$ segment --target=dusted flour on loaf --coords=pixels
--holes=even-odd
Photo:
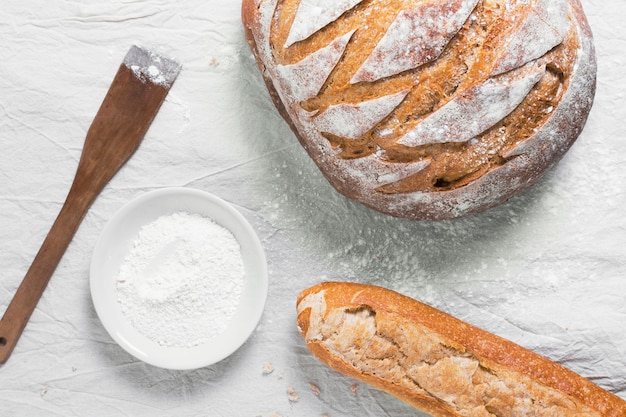
[[[413,219],[449,219],[480,211],[501,203],[535,183],[565,153],[581,133],[595,94],[596,61],[591,31],[578,0],[243,0],[242,17],[248,40],[276,106],[325,177],[339,192],[372,208],[391,215]]]

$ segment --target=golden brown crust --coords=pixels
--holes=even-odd
[[[450,10],[464,18],[467,7],[477,4],[459,28],[430,28],[426,39],[434,44],[422,54],[432,53],[438,59],[412,62],[413,67],[388,74],[366,65],[368,57],[391,56],[395,51],[375,52],[401,11],[417,20],[424,19],[415,0],[338,0],[347,10],[311,34],[290,42],[295,22],[299,0],[242,0],[242,16],[247,38],[274,103],[323,174],[339,192],[372,208],[392,215],[414,219],[444,219],[458,217],[500,204],[518,192],[531,186],[568,150],[582,130],[594,97],[596,65],[591,32],[578,0],[535,0],[528,2],[513,0],[453,0],[434,2],[443,14]],[[475,94],[490,95],[480,88],[500,80],[515,92],[514,84],[535,83],[519,106],[512,97],[503,98],[512,109],[499,120],[488,121],[458,137],[442,139],[431,133],[451,118],[442,114],[448,103],[466,105]],[[551,30],[536,23],[547,17],[534,15],[535,9],[551,10],[547,16],[559,20],[556,3],[567,6],[567,25],[559,44],[537,58],[515,42],[533,44]],[[377,101],[391,113],[378,119],[357,106]],[[330,52],[299,69],[294,68],[325,49],[340,51],[338,56]],[[411,137],[421,124],[431,132],[427,137]],[[450,129],[454,132],[473,122],[463,118]],[[304,81],[288,71],[315,73],[319,80],[308,74]],[[352,120],[353,128],[338,127],[348,115]],[[532,65],[538,66],[543,73],[534,78]],[[445,49],[435,49],[444,41]]]
[[[343,324],[333,327],[332,318],[337,312],[356,311],[360,309],[370,309],[375,318],[377,335],[393,340],[393,346],[405,344],[403,355],[404,367],[408,369],[412,350],[427,349],[428,344],[419,338],[430,338],[444,344],[455,356],[476,358],[481,368],[490,369],[498,375],[514,375],[505,383],[512,385],[528,380],[524,394],[530,396],[537,392],[538,398],[548,398],[557,404],[567,403],[561,411],[563,416],[592,415],[626,417],[626,402],[579,375],[550,360],[512,342],[478,328],[422,303],[382,287],[351,283],[328,282],[317,285],[301,292],[297,302],[299,327],[307,342],[307,346],[315,356],[334,370],[373,385],[435,416],[461,416],[447,402],[406,385],[390,382],[390,377],[367,370],[368,363],[358,365],[348,362],[341,352],[337,351],[337,345],[327,343],[319,326],[330,326],[329,332],[348,332]],[[503,395],[489,403],[489,407],[511,407],[516,399]],[[388,329],[405,325],[406,334],[420,336],[406,342],[397,340],[399,336]],[[358,346],[360,337],[368,340],[363,344],[372,344],[375,338],[366,336],[365,332],[353,341]],[[580,405],[577,413],[566,410],[572,402]],[[596,414],[582,412],[584,407],[594,410]],[[480,377],[475,372],[473,383],[480,383]],[[451,374],[447,378],[452,382],[459,375]],[[421,329],[412,333],[408,327]],[[367,355],[371,355],[371,345]]]

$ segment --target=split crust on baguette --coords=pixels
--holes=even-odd
[[[441,311],[393,291],[377,286],[343,282],[325,282],[302,291],[297,300],[298,326],[309,350],[322,362],[338,372],[374,386],[434,416],[442,417],[549,416],[569,417],[578,416],[626,417],[626,401],[562,366],[521,346],[464,322]]]
[[[437,220],[456,218],[500,204],[531,186],[564,155],[582,131],[595,94],[596,60],[591,30],[578,0],[242,0],[242,19],[246,36],[274,104],[325,177],[342,194],[380,212],[403,218]],[[402,27],[413,25],[405,37]],[[331,7],[333,13],[319,12]]]

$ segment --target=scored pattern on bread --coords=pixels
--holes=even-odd
[[[312,98],[317,95],[331,72],[334,69],[342,55],[348,42],[354,31],[336,39],[327,46],[313,53],[297,63],[286,65],[278,65],[276,69],[278,73],[285,82],[285,87],[286,93],[294,100],[300,101]]]
[[[277,107],[322,172],[338,191],[371,207],[393,215],[412,218],[452,218],[499,204],[532,184],[570,148],[585,123],[594,95],[596,65],[591,33],[578,0],[243,0],[243,17],[247,37]],[[392,178],[392,182],[382,183],[381,178]],[[396,103],[390,98],[404,97]]]
[[[362,1],[363,0],[301,0],[296,13],[286,42],[284,47],[290,47],[293,43],[304,40],[333,21],[346,11]]]
[[[394,94],[366,101],[356,104],[340,104],[331,106],[324,111],[321,115],[313,117],[312,122],[316,125],[317,129],[325,134],[331,134],[341,136],[348,138],[355,138],[365,134],[389,114],[408,94],[408,90]],[[360,123],[353,123],[356,119]]]
[[[513,75],[491,78],[457,95],[449,102],[427,117],[414,129],[398,140],[399,145],[416,146],[432,143],[459,142],[465,142],[474,138],[482,132],[493,126],[510,113],[523,101],[545,72],[545,65],[539,66],[529,64],[523,68],[528,71],[514,71]]]
[[[504,53],[496,61],[491,76],[499,74],[521,66],[526,63],[539,58],[563,41],[567,35],[568,21],[567,5],[566,1],[540,0],[534,4],[520,5],[526,8],[525,19],[514,21],[511,30],[515,36],[509,36],[505,39],[502,49]],[[515,13],[516,9],[510,12]]]
[[[477,4],[479,0],[459,0],[443,2],[439,0],[432,0],[428,2],[417,2],[416,7],[409,10],[402,10],[398,15],[382,38],[351,80],[351,84],[366,81],[374,81],[412,69],[438,58],[448,43],[461,28]]]
[[[564,39],[561,35],[567,27],[566,1],[562,0],[506,1],[502,19],[508,14],[518,13],[521,8],[530,9],[523,19],[519,19],[503,37],[506,47],[501,49],[503,55],[495,57],[493,69],[481,79],[474,81],[466,91],[456,92],[448,98],[448,102],[441,100],[440,104],[412,130],[398,139],[397,144],[412,147],[433,143],[466,142],[493,126],[514,110],[526,97],[531,88],[538,82],[540,77],[532,76],[510,85],[508,77],[499,82],[486,76],[512,70],[543,55]],[[451,40],[459,31],[477,5],[478,0],[458,0],[445,2],[436,0],[428,2],[417,2],[418,7],[407,10],[401,10],[382,37],[376,44],[372,52],[350,80],[350,84],[361,81],[373,81],[418,67],[438,57]],[[317,20],[318,9],[309,1],[301,1],[289,34],[290,39],[295,31],[300,32],[304,21],[311,22],[310,27],[322,29],[349,8],[361,2],[338,2],[331,4],[317,4],[328,8],[323,14],[327,19]],[[301,72],[314,72],[318,67],[318,60],[308,60],[306,65],[301,65]],[[290,91],[307,90],[295,82]],[[405,88],[415,83],[414,79],[408,79],[403,83]],[[480,58],[472,64],[477,67],[485,65]],[[325,108],[314,108],[317,114],[324,115]],[[334,67],[323,65],[329,75]],[[402,7],[410,7],[414,2],[403,2]],[[342,139],[358,139],[345,134]],[[445,130],[454,131],[455,135],[445,134]],[[363,135],[374,128],[368,126]],[[334,114],[327,114],[325,118],[330,119]],[[370,8],[384,6],[371,4]],[[343,44],[347,35],[340,38]],[[369,27],[359,27],[367,32]],[[333,132],[321,131],[322,135]],[[476,54],[484,59],[480,51]],[[468,128],[468,132],[459,131]]]
[[[434,416],[459,417],[533,416],[538,417],[622,417],[626,416],[626,401],[603,389],[581,376],[540,355],[417,301],[382,287],[352,283],[329,282],[316,285],[301,292],[297,302],[298,326],[307,346],[319,360],[339,372],[375,386]]]

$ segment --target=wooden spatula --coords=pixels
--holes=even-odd
[[[104,187],[124,163],[128,160],[138,147],[181,69],[180,64],[173,60],[153,53],[141,47],[133,46],[126,55],[87,134],[75,177],[68,195],[60,212],[34,260],[0,321],[0,363],[6,363],[57,266],[89,208]]]

